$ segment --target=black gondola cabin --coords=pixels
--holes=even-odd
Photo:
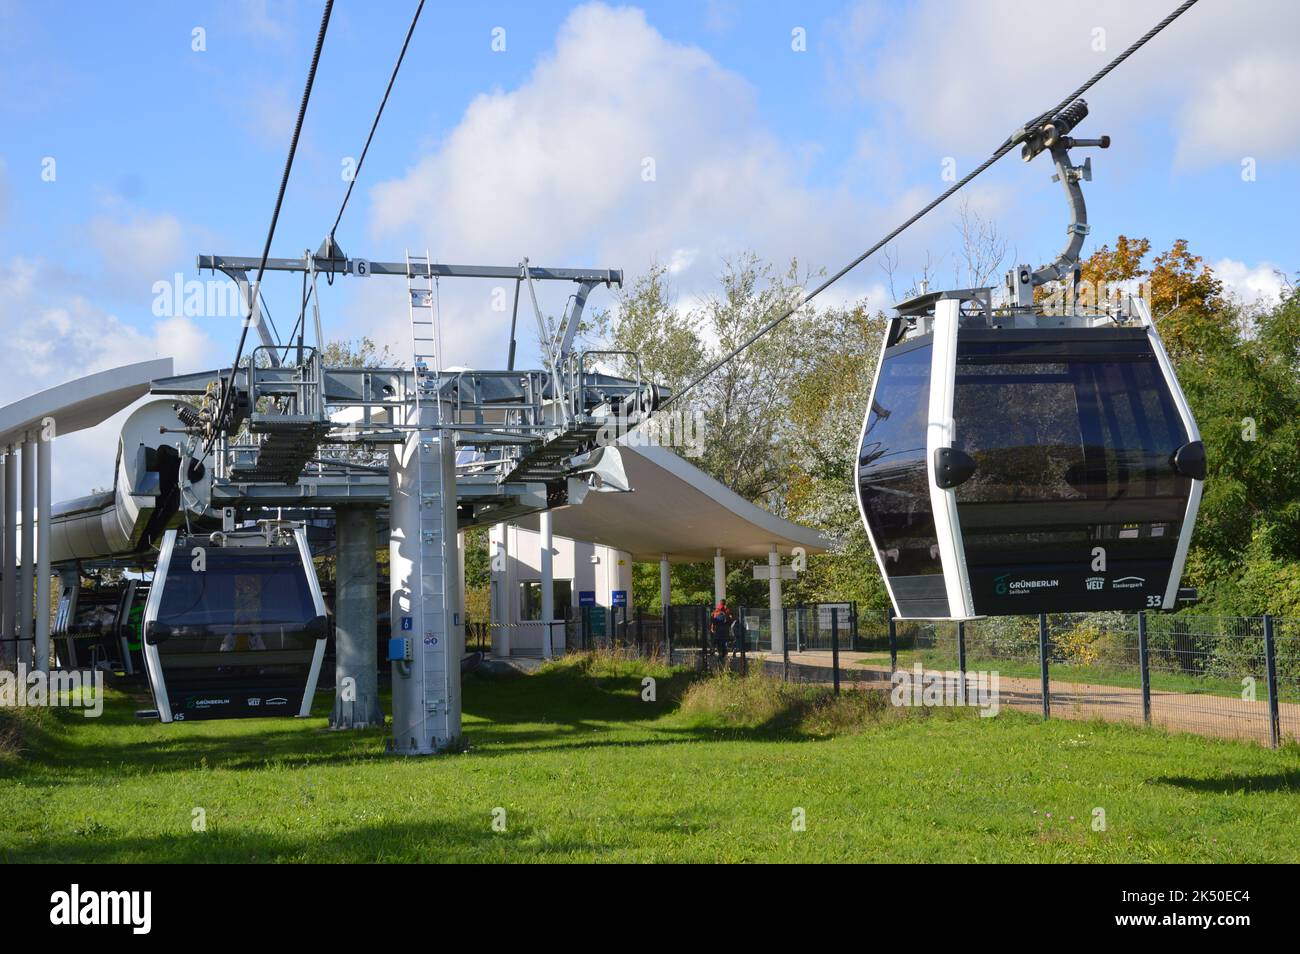
[[[1173,608],[1205,477],[1205,457],[1195,422],[1144,303],[1131,302],[1132,315],[1050,316],[993,310],[987,289],[925,294],[900,305],[884,343],[857,454],[856,483],[861,514],[899,618],[949,619],[1056,612]]]
[[[160,721],[309,714],[325,649],[328,628],[325,607],[303,528],[290,531],[184,538],[172,529],[164,537],[144,619],[144,658]]]

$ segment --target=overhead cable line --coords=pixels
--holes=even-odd
[[[250,315],[244,322],[231,371],[229,386],[224,389],[220,406],[204,451],[205,457],[211,450],[235,388],[235,378],[245,345],[253,309],[258,307],[260,288],[294,160],[332,10],[333,0],[326,1],[302,97],[271,220],[255,280],[249,298]]]
[[[718,360],[661,404],[659,410],[666,408],[787,319],[958,191],[985,171],[1022,141],[1028,133],[1067,107],[1195,4],[1198,0],[1187,0],[1178,7],[1057,105],[1035,117],[1010,136],[982,163],[812,290],[801,296],[798,301],[744,340],[740,345]]]
[[[412,19],[382,98],[377,110],[364,146],[352,175],[334,223],[329,230],[329,245],[334,246],[333,237],[344,213],[384,110],[423,8],[425,0],[420,0]]]

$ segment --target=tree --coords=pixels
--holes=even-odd
[[[694,316],[678,312],[673,289],[664,266],[655,263],[647,273],[637,278],[619,294],[616,313],[605,310],[596,313],[592,324],[608,337],[607,348],[636,352],[640,362],[639,368],[644,378],[664,386],[674,393],[703,370],[706,353],[695,326]],[[619,358],[615,362],[617,373],[631,377],[638,370],[628,358]]]
[[[965,275],[957,280],[967,287],[976,288],[988,286],[1007,258],[1008,242],[1000,233],[994,220],[986,218],[972,208],[968,197],[963,197],[958,206],[958,220],[956,227],[961,237],[961,258],[965,265]]]
[[[887,599],[857,505],[855,493],[857,446],[887,320],[883,314],[870,312],[866,300],[849,307],[828,309],[808,319],[808,333],[799,336],[798,372],[791,377],[787,391],[788,420],[782,434],[789,447],[787,505],[789,518],[816,528],[836,542],[832,553],[811,557],[807,572],[790,585],[791,598],[802,601],[856,599],[862,611],[885,611]]]
[[[742,496],[778,514],[815,526],[842,542],[836,553],[811,558],[808,572],[789,587],[792,599],[855,598],[883,607],[884,592],[858,515],[853,488],[853,454],[886,322],[862,302],[852,307],[820,310],[807,306],[716,370],[681,401],[684,407],[701,418],[709,441],[695,464]],[[720,291],[693,310],[678,307],[664,268],[657,266],[629,286],[615,313],[602,316],[610,348],[638,351],[646,376],[676,391],[795,302],[803,291],[796,261],[780,273],[751,253],[726,263],[719,277]],[[708,602],[712,595],[712,570],[707,564],[674,566],[671,591],[675,602]],[[768,584],[752,579],[753,561],[737,561],[729,566],[728,593],[739,603],[766,604]],[[647,565],[634,570],[634,590],[644,606],[658,606],[658,567]],[[629,374],[626,362],[618,370]]]
[[[322,363],[328,367],[371,368],[400,366],[400,362],[390,351],[386,344],[381,349],[369,336],[363,336],[355,341],[345,340],[334,340],[327,343],[322,350]]]
[[[609,349],[638,352],[642,374],[677,393],[716,360],[731,351],[797,299],[802,290],[795,261],[781,276],[751,253],[724,264],[719,292],[691,311],[679,308],[661,265],[632,283],[614,313],[601,313]],[[776,439],[782,420],[781,405],[789,378],[794,372],[799,336],[811,309],[806,309],[715,370],[672,410],[699,416],[708,439],[696,465],[744,497],[780,511],[784,506],[782,446]],[[615,370],[626,376],[636,370],[628,359],[618,360]]]

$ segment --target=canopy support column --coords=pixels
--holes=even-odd
[[[493,550],[492,559],[493,603],[491,607],[492,622],[491,635],[491,654],[498,658],[509,658],[511,650],[510,635],[512,631],[510,624],[515,621],[511,615],[511,592],[509,547],[510,525],[503,522],[495,525],[490,532]]]
[[[36,590],[34,615],[35,669],[48,673],[50,661],[50,583],[51,576],[50,557],[51,479],[53,434],[43,432],[36,444],[37,460],[36,527]]]
[[[453,648],[455,656],[459,659],[465,657],[468,628],[468,620],[466,614],[465,589],[466,573],[465,569],[466,551],[466,533],[462,531],[457,531],[457,572],[456,581],[457,603],[458,610],[453,621],[455,631],[457,635],[457,646]]]
[[[551,658],[553,654],[552,635],[552,625],[554,618],[553,534],[552,529],[552,515],[550,511],[543,511],[539,516],[540,540],[541,606],[542,630],[542,658]]]
[[[726,599],[726,563],[721,548],[715,550],[714,563],[714,596],[715,604]]]
[[[671,601],[671,585],[670,566],[667,554],[661,554],[660,565],[660,585],[661,611],[666,623]]]
[[[1,570],[3,574],[0,619],[0,664],[15,663],[18,657],[16,639],[17,633],[15,625],[17,596],[17,555],[15,545],[17,494],[18,481],[16,449],[11,446],[4,449],[3,484],[3,512],[0,516],[0,533],[3,537]]]
[[[18,660],[29,665],[33,663],[34,609],[34,531],[36,451],[35,442],[28,433],[24,440],[21,458],[21,502],[20,549],[21,569],[18,580],[19,589],[18,610]]]
[[[724,558],[722,548],[714,551],[714,603],[727,598],[727,559]]]
[[[774,542],[770,547],[768,560],[769,570],[769,608],[771,643],[771,650],[774,655],[782,652],[784,646],[783,611],[781,569],[781,560],[777,546]]]

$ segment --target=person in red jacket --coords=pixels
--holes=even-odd
[[[724,599],[718,601],[716,608],[710,618],[710,632],[714,648],[717,653],[720,662],[725,663],[730,633],[736,617],[727,606]]]

